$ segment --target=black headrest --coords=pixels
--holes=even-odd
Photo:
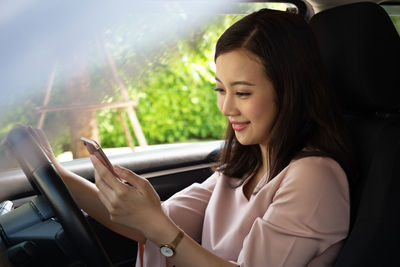
[[[334,86],[338,93],[339,99],[344,109],[352,111],[394,112],[400,110],[400,37],[385,10],[377,4],[366,2],[361,2],[337,7],[318,13],[311,19],[310,23],[316,36],[323,62]]]

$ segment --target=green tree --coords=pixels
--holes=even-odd
[[[219,139],[223,137],[226,120],[220,113],[216,104],[216,94],[213,90],[215,86],[214,49],[217,39],[227,27],[242,16],[230,16],[228,17],[220,17],[211,23],[190,33],[185,39],[162,43],[157,51],[148,54],[146,58],[142,58],[131,48],[127,50],[119,50],[122,46],[114,47],[113,53],[116,59],[121,58],[120,53],[125,55],[123,62],[119,61],[125,68],[119,68],[120,73],[128,87],[132,98],[139,99],[137,111],[143,130],[149,144],[156,144],[200,140]],[[118,112],[111,110],[102,110],[98,115],[99,128],[103,146],[107,147],[120,146],[126,146],[121,125],[112,122],[118,121]],[[115,100],[115,96],[109,96],[109,101]]]
[[[181,39],[181,33],[172,34],[172,38],[157,44],[156,48],[146,50],[142,47],[123,42],[123,40],[141,39],[142,31],[148,30],[143,20],[143,27],[129,28],[129,25],[122,25],[113,31],[108,31],[105,38],[110,44],[110,49],[117,64],[119,74],[129,91],[130,97],[138,100],[137,113],[145,135],[149,144],[155,144],[201,140],[219,139],[223,137],[226,121],[217,108],[214,78],[215,74],[213,58],[215,43],[224,30],[242,16],[222,16],[206,25],[185,34],[187,38]],[[89,52],[89,66],[93,103],[118,101],[122,100],[117,86],[112,82],[102,50],[103,40],[99,39],[91,44]],[[9,107],[4,107],[1,118],[0,139],[17,123],[26,124],[35,126],[39,117],[34,108],[41,105],[44,97],[46,81],[43,81],[43,87],[31,94],[14,96],[9,103]],[[100,139],[103,147],[119,147],[127,145],[117,110],[113,109],[97,111],[97,117]],[[65,151],[71,150],[71,135],[65,119],[67,112],[63,111],[47,114],[44,128],[57,155]],[[66,105],[66,81],[69,77],[65,66],[58,65],[55,82],[51,94],[51,105]],[[0,146],[0,169],[7,169],[17,165],[6,160],[4,148]],[[131,38],[123,38],[127,33]]]

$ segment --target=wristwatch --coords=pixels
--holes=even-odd
[[[184,232],[180,229],[179,228],[179,232],[174,240],[169,244],[163,244],[160,246],[160,250],[161,254],[168,258],[172,257],[176,254],[175,251],[176,248],[184,236]]]

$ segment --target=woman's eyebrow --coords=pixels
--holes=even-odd
[[[236,81],[229,84],[232,86],[239,85],[243,85],[254,86],[256,85],[252,83],[247,81]],[[215,76],[215,80],[218,82],[223,83],[216,77]]]
[[[238,85],[243,85],[254,86],[256,85],[247,81],[236,81],[234,82],[233,82],[229,85],[233,86]]]

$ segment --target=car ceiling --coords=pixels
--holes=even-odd
[[[306,4],[313,9],[313,13],[317,13],[324,10],[337,6],[339,6],[351,3],[362,2],[367,2],[364,0],[315,0],[305,0]],[[378,0],[375,0],[371,1],[366,1],[369,2],[382,3],[387,1]],[[400,0],[395,0],[397,1],[389,1],[392,3],[396,3],[400,5]]]

